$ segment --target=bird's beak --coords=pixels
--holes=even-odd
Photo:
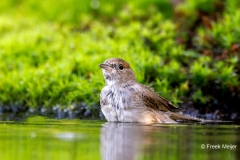
[[[111,67],[107,64],[100,64],[99,66],[104,69],[104,68]]]

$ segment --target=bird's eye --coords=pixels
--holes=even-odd
[[[119,64],[119,69],[122,70],[124,69],[122,68],[124,68],[122,64]]]

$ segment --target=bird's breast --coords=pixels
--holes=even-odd
[[[121,89],[109,88],[102,93],[101,94],[101,108],[103,113],[109,122],[110,121],[124,121],[127,117],[131,117],[132,115],[131,107],[132,109],[131,102],[131,95],[125,88]]]

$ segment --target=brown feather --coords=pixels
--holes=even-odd
[[[104,115],[108,121],[112,121],[114,122],[118,121],[123,122],[130,122],[153,123],[176,123],[176,121],[191,121],[198,122],[202,120],[197,119],[181,114],[182,109],[176,107],[169,101],[159,95],[148,87],[141,84],[136,81],[135,75],[130,66],[127,62],[119,58],[110,58],[100,65],[103,71],[104,78],[107,85],[102,89],[100,99],[101,109]]]
[[[179,108],[178,108],[172,104],[172,103],[159,95],[149,88],[140,84],[142,87],[146,89],[145,92],[141,93],[142,94],[138,93],[141,97],[145,103],[146,106],[152,109],[157,110],[163,111],[168,112],[166,111],[179,112],[183,110]]]
[[[167,112],[167,113],[171,119],[175,120],[176,121],[184,121],[197,122],[201,122],[201,119],[195,118],[189,116],[185,116],[185,115],[179,113]]]

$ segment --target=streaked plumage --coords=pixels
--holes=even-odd
[[[149,88],[137,82],[134,73],[131,68],[129,64],[125,61],[119,58],[110,58],[100,65],[103,71],[103,74],[106,82],[106,86],[102,90],[100,96],[100,101],[101,109],[104,115],[108,121],[117,122],[129,122],[152,123],[174,123],[177,121],[199,121],[201,120],[190,117],[184,115],[180,113],[181,109],[177,108],[170,102],[157,94]]]

